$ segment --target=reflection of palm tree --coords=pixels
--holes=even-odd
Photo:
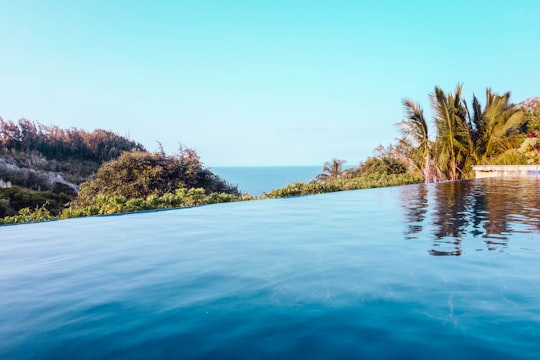
[[[443,239],[446,237],[460,237],[467,232],[466,229],[468,228],[471,214],[468,210],[474,202],[474,198],[471,194],[472,190],[472,182],[447,182],[436,187],[435,198],[436,199],[434,213],[434,223],[437,227],[434,233],[437,239]]]
[[[427,215],[428,209],[428,185],[424,184],[418,184],[418,185],[407,187],[400,187],[399,195],[401,206],[404,211],[404,219],[407,229],[405,232],[405,238],[409,240],[418,238],[419,233],[423,231],[424,224],[423,223]]]
[[[316,175],[316,179],[321,182],[329,182],[338,179],[343,172],[343,164],[347,161],[343,160],[334,159],[330,162],[325,162],[323,168],[323,173]]]
[[[540,199],[536,191],[540,186],[540,180],[523,178],[518,180],[500,179],[487,179],[468,181],[440,183],[429,187],[431,195],[428,199],[428,187],[424,185],[400,188],[400,198],[406,227],[404,231],[404,239],[429,239],[432,247],[427,253],[434,256],[460,256],[463,252],[462,245],[473,238],[482,237],[488,251],[504,251],[508,246],[511,239],[510,235],[515,232],[524,233],[538,233],[540,226]]]

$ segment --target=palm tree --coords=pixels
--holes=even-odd
[[[420,105],[415,103],[409,99],[403,99],[402,102],[405,109],[406,119],[399,123],[398,125],[403,136],[399,141],[406,150],[409,159],[414,166],[422,173],[426,183],[430,182],[431,178],[430,171],[431,164],[430,143],[428,135],[428,126],[424,116],[423,110]]]
[[[462,90],[462,86],[458,85],[454,93],[445,94],[441,88],[436,87],[432,96],[432,105],[434,113],[434,121],[437,132],[437,137],[435,143],[435,150],[438,155],[437,162],[439,167],[445,173],[449,180],[456,180],[462,177],[466,170],[472,163],[470,157],[470,150],[472,147],[472,142],[467,121],[467,109],[461,95]]]
[[[472,116],[469,121],[469,126],[473,143],[475,159],[477,163],[482,163],[487,159],[505,150],[504,139],[512,129],[519,129],[524,119],[524,112],[509,102],[511,92],[507,92],[502,95],[492,93],[491,88],[486,88],[486,103],[482,111],[477,97],[473,95],[473,109]]]
[[[486,88],[486,103],[483,109],[477,98],[473,96],[472,107],[470,111],[462,95],[462,87],[459,83],[454,92],[446,94],[441,88],[436,87],[431,95],[431,99],[433,110],[433,120],[436,132],[435,142],[430,142],[428,135],[428,127],[421,107],[409,99],[402,100],[405,110],[405,119],[398,124],[403,135],[398,144],[407,161],[422,174],[427,183],[432,179],[444,179],[455,180],[469,177],[472,172],[472,165],[486,163],[489,159],[502,153],[510,147],[508,137],[513,131],[518,131],[525,120],[524,110],[510,103],[510,92],[499,95],[492,92],[490,88]]]
[[[316,175],[316,179],[321,182],[329,182],[338,179],[343,172],[343,164],[347,161],[343,160],[334,159],[330,162],[325,162],[323,168],[323,173]]]

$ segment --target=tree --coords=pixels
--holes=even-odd
[[[397,159],[389,156],[383,156],[379,157],[375,156],[374,157],[370,157],[364,162],[360,164],[358,168],[355,172],[354,177],[369,176],[376,176],[378,177],[386,175],[394,175],[405,174],[407,170],[403,163]]]
[[[516,107],[524,112],[523,121],[524,128],[523,131],[526,132],[538,132],[540,129],[540,97],[531,97],[519,103]]]
[[[511,146],[506,141],[512,131],[519,131],[524,119],[524,111],[510,103],[510,91],[500,95],[492,92],[490,88],[486,88],[486,103],[482,110],[477,97],[473,95],[473,108],[469,118],[469,130],[472,144],[471,153],[476,163],[484,163],[490,158],[503,152]]]
[[[434,114],[434,121],[437,132],[435,143],[435,151],[438,155],[437,160],[437,165],[449,180],[457,180],[462,177],[465,167],[472,165],[470,158],[471,140],[469,130],[467,123],[467,116],[468,112],[462,97],[462,86],[458,85],[453,93],[446,94],[441,88],[436,87],[431,97]]]
[[[92,179],[82,184],[81,189],[74,203],[78,207],[92,205],[98,195],[109,196],[122,196],[128,199],[137,198],[145,199],[151,195],[162,196],[168,193],[172,193],[179,188],[204,188],[207,193],[220,192],[239,195],[238,189],[230,185],[207,169],[203,168],[198,156],[193,149],[183,149],[180,155],[169,156],[159,152],[155,153],[143,152],[124,152],[118,159],[107,162],[102,165]]]
[[[430,170],[431,166],[431,148],[428,131],[428,126],[424,116],[423,110],[420,105],[415,103],[409,99],[403,99],[402,102],[405,109],[406,119],[399,123],[400,130],[403,137],[399,140],[403,145],[407,157],[410,161],[422,174],[427,184],[431,179],[431,174]]]
[[[343,164],[347,161],[343,160],[334,159],[329,162],[325,162],[323,168],[323,172],[315,177],[319,181],[324,183],[333,181],[339,178],[343,172]]]
[[[415,169],[422,173],[426,182],[436,179],[456,180],[470,177],[472,173],[472,165],[489,163],[496,160],[508,150],[514,150],[522,140],[522,135],[518,134],[525,124],[534,126],[535,115],[540,107],[535,100],[530,100],[518,107],[510,103],[510,92],[499,95],[486,88],[486,105],[482,107],[475,95],[470,110],[462,95],[462,86],[458,85],[453,93],[446,93],[437,86],[431,96],[431,102],[433,110],[433,122],[435,126],[435,141],[430,141],[428,134],[428,126],[421,107],[409,99],[404,99],[405,119],[398,124],[402,135],[397,144],[398,153]]]

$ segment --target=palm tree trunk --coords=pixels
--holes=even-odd
[[[430,163],[431,161],[429,152],[427,152],[425,158],[425,162],[423,171],[426,185],[427,184],[431,181],[430,170]]]

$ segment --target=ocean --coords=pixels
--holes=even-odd
[[[213,172],[231,184],[236,185],[242,193],[248,193],[254,196],[258,196],[265,192],[269,192],[275,189],[280,188],[298,181],[305,182],[315,179],[318,174],[322,172],[322,166],[282,166],[262,167],[259,166],[255,167],[214,167],[210,168]]]

